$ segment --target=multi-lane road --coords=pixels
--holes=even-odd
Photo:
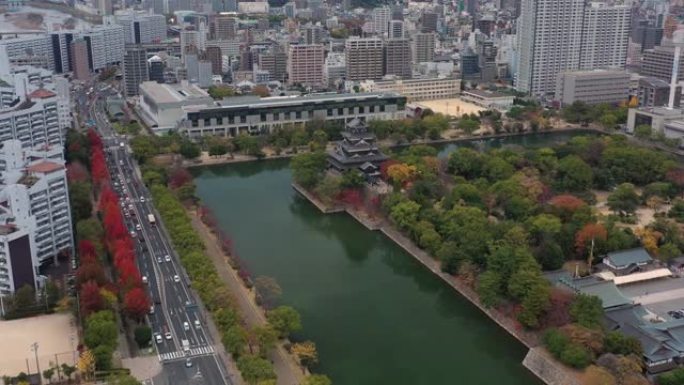
[[[94,122],[103,139],[113,186],[120,197],[120,206],[129,230],[135,242],[138,266],[148,289],[152,304],[148,320],[153,332],[153,342],[163,369],[161,374],[148,382],[155,384],[181,384],[233,385],[229,375],[214,350],[214,343],[206,330],[206,319],[195,295],[189,287],[189,281],[160,223],[160,218],[154,207],[150,193],[142,182],[137,168],[132,158],[126,138],[115,135],[104,112],[104,92],[95,89],[88,99],[90,104],[87,108],[90,120]]]

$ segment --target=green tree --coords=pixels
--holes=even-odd
[[[232,325],[222,336],[222,342],[226,348],[234,358],[238,358],[243,352],[245,346],[247,342],[247,333],[243,327],[239,325]]]
[[[477,291],[481,301],[486,307],[494,307],[498,305],[502,296],[502,277],[496,272],[489,270],[481,274],[478,281]]]
[[[286,338],[292,332],[299,331],[302,327],[300,314],[293,308],[289,306],[280,306],[268,312],[267,317],[269,322],[278,333],[281,338]]]
[[[250,135],[245,134],[241,134],[233,140],[237,150],[245,154],[255,156],[259,156],[261,153],[261,147],[258,138]]]
[[[276,375],[270,362],[260,357],[252,355],[244,355],[239,358],[237,362],[237,366],[241,373],[244,380],[250,385],[257,385],[259,382],[267,380],[275,379]]]
[[[587,328],[600,328],[603,315],[603,306],[600,298],[592,295],[578,294],[570,307],[570,314],[574,322],[578,323],[578,324]]]
[[[392,207],[391,210],[390,217],[394,223],[396,223],[400,228],[404,229],[408,229],[412,228],[417,221],[419,210],[420,212],[420,205],[417,203],[410,200],[405,200]]]
[[[563,158],[559,161],[557,172],[557,182],[559,190],[583,192],[587,190],[591,187],[593,179],[593,173],[591,167],[579,157],[575,155],[571,155]]]
[[[328,204],[332,202],[337,198],[341,191],[341,178],[337,176],[330,175],[326,175],[320,183],[316,186],[315,191],[318,197],[324,202]]]
[[[679,385],[684,384],[684,368],[678,368],[665,373],[658,376],[657,385]]]
[[[107,384],[110,385],[141,385],[141,382],[139,381],[134,377],[128,374],[118,374],[120,375],[116,375],[110,376],[107,380]]]
[[[300,154],[294,157],[291,162],[291,166],[293,173],[294,180],[299,184],[306,188],[312,188],[322,181],[324,172],[327,165],[327,158],[324,152],[314,152],[310,153]]]
[[[543,334],[542,339],[545,346],[549,351],[553,355],[557,358],[559,358],[570,342],[569,338],[565,335],[555,328],[550,328]]]
[[[194,143],[189,140],[185,139],[181,142],[179,151],[182,156],[187,159],[194,159],[200,156],[201,152],[200,146]]]
[[[349,170],[344,172],[342,176],[341,184],[343,188],[355,188],[363,186],[365,182],[365,178],[363,174],[358,170]]]
[[[605,351],[616,354],[625,355],[633,354],[640,358],[643,352],[641,344],[639,340],[633,337],[625,335],[617,331],[611,331],[606,334],[604,341],[604,347]]]
[[[81,182],[75,181],[69,183],[69,199],[72,213],[72,217],[74,221],[90,218],[92,214],[92,203],[91,199],[92,185],[87,182]]]
[[[55,373],[55,368],[49,368],[42,371],[43,378],[44,378],[49,382],[47,383],[51,383]]]
[[[313,374],[306,377],[305,378],[302,384],[303,385],[332,385],[332,382],[326,375]]]
[[[226,97],[230,97],[235,95],[235,92],[232,87],[225,85],[218,85],[214,86],[211,86],[207,91],[212,98],[216,100],[220,100]]]
[[[471,134],[479,128],[479,122],[469,119],[461,118],[463,119],[460,119],[457,125],[458,128],[469,134]]]
[[[563,363],[570,366],[574,368],[580,369],[584,368],[590,364],[592,359],[590,353],[587,349],[580,345],[574,344],[569,344],[566,348],[561,354],[560,359]]]
[[[156,137],[148,135],[141,135],[135,137],[130,141],[130,145],[134,156],[139,163],[145,163],[149,159],[159,154],[160,152],[160,147],[157,141]]]
[[[13,310],[21,310],[30,308],[34,306],[36,302],[36,295],[33,287],[28,285],[24,285],[16,291],[12,299]]]
[[[86,320],[85,327],[84,341],[87,346],[92,349],[101,346],[105,346],[110,347],[112,351],[117,346],[118,330],[113,313],[109,309],[91,314]]]
[[[668,217],[675,219],[676,221],[681,223],[684,222],[684,201],[679,199],[675,200],[672,206],[668,212]]]
[[[482,155],[474,150],[466,147],[460,147],[449,155],[448,164],[448,169],[451,173],[465,177],[467,179],[472,179],[481,176],[484,160]]]
[[[135,328],[134,333],[135,340],[139,347],[141,348],[149,346],[152,336],[152,331],[150,327],[146,325],[140,325]]]
[[[92,352],[95,359],[95,365],[97,370],[104,371],[110,370],[112,367],[112,362],[113,350],[110,346],[104,345],[100,345],[93,349]]]
[[[603,127],[609,129],[615,128],[618,122],[618,119],[614,114],[610,113],[604,113],[599,119],[600,122]]]
[[[608,196],[607,203],[608,207],[614,212],[620,215],[627,214],[633,214],[638,206],[640,201],[640,199],[634,187],[631,183],[622,183]]]
[[[208,152],[209,156],[215,156],[219,157],[224,155],[229,152],[229,147],[227,142],[224,138],[215,137],[208,140]]]
[[[278,340],[278,332],[271,325],[267,324],[266,325],[255,327],[253,330],[254,335],[259,346],[259,352],[261,356],[265,358],[268,353],[274,348]]]

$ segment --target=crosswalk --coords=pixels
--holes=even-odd
[[[215,349],[211,346],[201,346],[203,347],[192,348],[187,354],[181,351],[177,351],[159,354],[158,358],[160,362],[167,361],[177,360],[183,358],[205,355],[213,354]]]

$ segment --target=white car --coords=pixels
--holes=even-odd
[[[151,315],[155,313],[154,305],[151,305],[150,307],[149,314],[151,314]]]
[[[139,223],[135,225],[136,229],[136,230],[141,231],[141,225]]]
[[[157,263],[162,263],[163,260],[162,259],[159,255],[156,259]]]
[[[161,344],[163,341],[162,336],[160,334],[156,334],[155,336],[155,340],[157,344]]]
[[[136,235],[135,231],[130,231],[130,236],[134,238],[136,237]]]
[[[186,320],[183,324],[183,326],[185,331],[189,331],[190,330],[190,326],[188,322]]]
[[[145,202],[145,198],[144,197],[140,197],[140,202],[143,203]]]
[[[168,340],[171,340],[172,338],[172,334],[170,332],[166,332],[165,334],[165,338]]]
[[[145,285],[146,284],[148,283],[148,279],[147,276],[142,276],[142,281]]]
[[[173,279],[174,281],[174,282],[178,283],[180,282],[180,278],[179,275],[174,275]]]
[[[164,260],[167,262],[171,262],[171,258],[170,255],[166,254],[168,255],[165,255]]]
[[[199,320],[198,319],[194,321],[194,325],[196,329],[200,329],[201,328],[201,324]]]
[[[191,359],[187,358],[189,359],[186,359],[185,366],[188,368],[192,367],[193,364],[192,363]]]

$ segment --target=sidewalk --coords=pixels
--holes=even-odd
[[[225,255],[219,248],[217,244],[217,240],[207,227],[202,223],[194,211],[189,211],[192,221],[192,225],[195,230],[199,234],[205,245],[207,254],[212,261],[220,278],[227,284],[230,291],[235,295],[236,303],[244,320],[249,327],[252,327],[265,324],[266,320],[265,314],[256,304],[254,300],[253,295],[244,285],[236,273],[228,264]],[[283,348],[282,344],[279,344],[276,349],[271,352],[269,358],[273,363],[274,370],[277,376],[277,385],[295,385],[300,384],[303,379],[303,374],[301,370],[295,363],[289,354]]]

